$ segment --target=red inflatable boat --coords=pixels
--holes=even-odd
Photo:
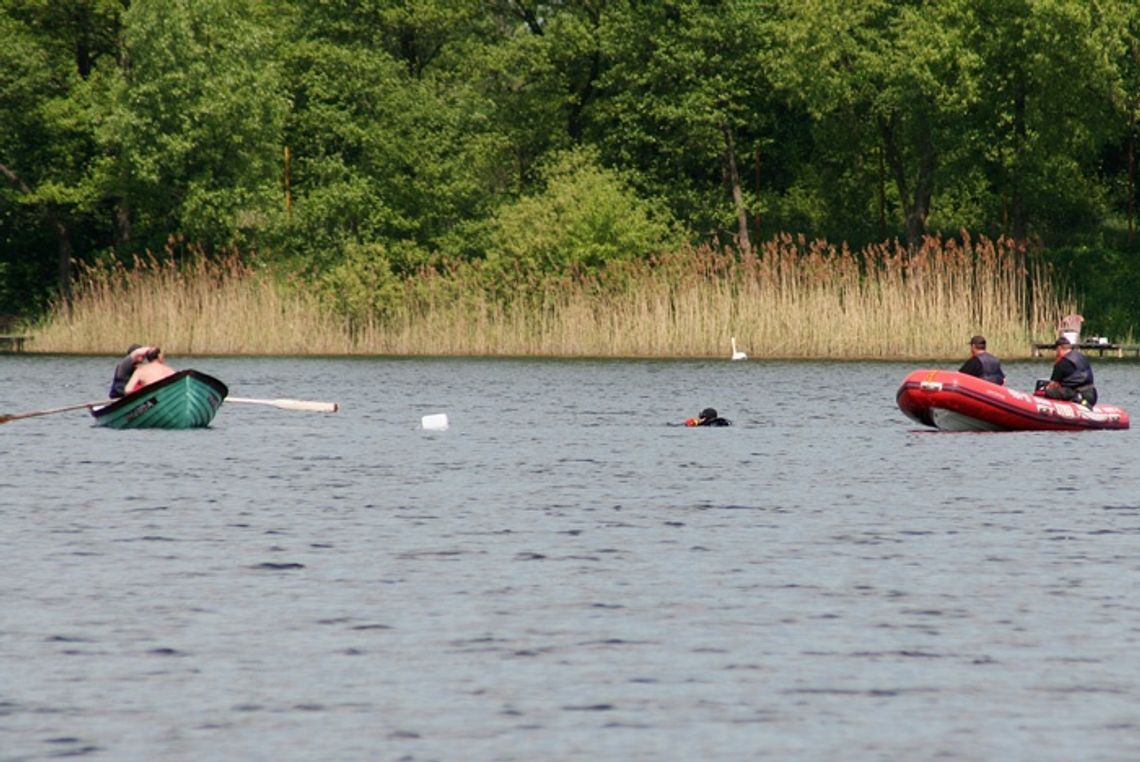
[[[901,411],[916,422],[947,431],[993,431],[1048,430],[1071,431],[1105,429],[1129,429],[1129,415],[1124,409],[1110,405],[1099,404],[1090,410],[1079,404],[1051,399],[997,385],[976,377],[953,371],[931,370],[917,370],[907,376],[897,392],[896,401]]]

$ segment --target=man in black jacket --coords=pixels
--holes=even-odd
[[[1050,380],[1045,389],[1044,396],[1049,398],[1077,402],[1090,408],[1095,406],[1098,396],[1094,381],[1093,371],[1087,357],[1073,348],[1070,340],[1062,335],[1054,344],[1056,359]]]
[[[986,351],[987,342],[984,336],[976,335],[970,338],[970,347],[971,357],[960,367],[959,372],[981,378],[992,383],[1004,385],[1005,375],[998,358]]]

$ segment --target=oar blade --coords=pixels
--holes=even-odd
[[[274,406],[284,409],[300,411],[315,412],[334,413],[339,410],[338,404],[334,402],[316,401],[285,399],[277,399],[273,400]]]
[[[267,405],[281,409],[310,412],[336,413],[339,409],[339,405],[333,402],[287,399],[263,399],[228,397],[224,401],[237,403]]]

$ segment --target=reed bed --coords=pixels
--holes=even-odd
[[[196,255],[187,262],[150,258],[133,261],[129,268],[120,263],[80,268],[69,300],[56,304],[44,322],[33,329],[37,352],[121,353],[133,342],[161,345],[169,354],[306,354],[317,350],[333,354],[351,352],[355,348],[344,327],[345,321],[330,313],[310,291],[278,283],[270,274],[256,271],[232,256],[216,261]]]
[[[969,335],[985,333],[992,351],[1005,358],[1028,357],[1033,340],[1052,336],[1059,317],[1076,309],[1070,298],[1058,292],[1045,271],[1029,268],[1024,251],[1009,240],[929,238],[915,251],[898,244],[882,244],[854,252],[843,246],[783,234],[749,254],[707,247],[673,252],[653,259],[613,263],[602,271],[516,281],[477,263],[424,271],[407,279],[382,314],[342,315],[308,283],[278,279],[232,257],[215,262],[199,256],[187,264],[152,259],[83,270],[67,303],[59,303],[36,332],[36,351],[119,353],[133,340],[161,344],[171,354],[353,354],[667,357],[727,357],[731,335],[754,357],[936,359],[962,358]]]

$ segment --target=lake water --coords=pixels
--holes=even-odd
[[[181,432],[97,430],[84,410],[9,422],[0,429],[0,760],[189,760],[1140,760],[1140,444],[1136,432],[951,434],[920,430],[896,409],[893,394],[913,364],[419,359],[173,358],[170,362],[221,377],[236,397],[336,400],[343,410],[333,416],[227,403],[207,430]],[[100,399],[116,358],[0,356],[0,413],[30,411]],[[1093,358],[1102,399],[1140,413],[1140,364]],[[1050,369],[1045,361],[1006,364],[1011,385],[1025,389]],[[732,428],[690,429],[678,424],[708,405],[735,422]],[[420,418],[446,412],[451,429],[425,433]]]

